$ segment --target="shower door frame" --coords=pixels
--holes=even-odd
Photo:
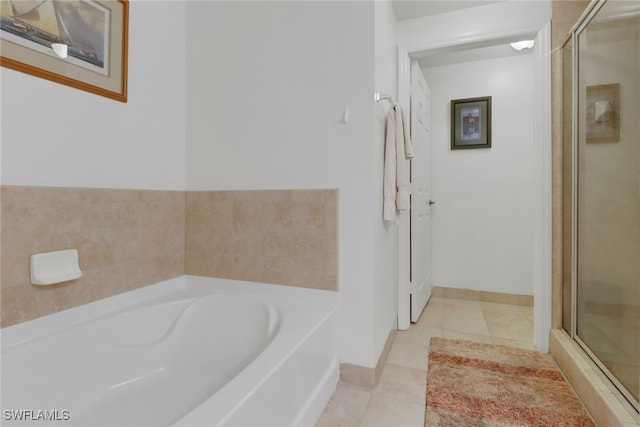
[[[572,127],[571,141],[572,157],[571,161],[572,175],[571,195],[572,199],[571,228],[571,325],[570,336],[589,357],[602,372],[620,394],[636,411],[640,411],[640,403],[604,364],[600,359],[578,335],[577,330],[577,318],[578,304],[577,297],[578,285],[577,281],[578,277],[578,171],[578,112],[579,90],[578,86],[579,80],[579,37],[592,20],[609,0],[592,0],[571,30],[564,45],[571,42],[572,54],[571,74],[572,96]]]

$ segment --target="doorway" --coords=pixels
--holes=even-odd
[[[534,134],[533,150],[529,155],[535,165],[529,171],[533,177],[533,186],[530,190],[531,210],[535,210],[533,224],[527,225],[527,230],[537,237],[526,250],[530,251],[527,260],[533,270],[529,277],[533,276],[535,299],[536,303],[534,321],[535,340],[536,347],[543,352],[548,350],[548,335],[550,327],[550,296],[551,282],[550,271],[551,249],[548,243],[551,239],[550,216],[551,189],[546,187],[550,180],[551,161],[550,156],[551,135],[550,130],[550,65],[549,61],[550,47],[549,39],[550,25],[546,24],[538,34],[536,40],[540,42],[540,48],[533,59],[535,96],[531,102],[534,125],[531,130]],[[412,52],[399,48],[399,102],[403,105],[409,105],[411,97],[410,78],[411,60],[421,56],[427,51],[416,51]],[[522,33],[505,34],[496,39],[481,41],[487,46],[503,43],[508,38],[517,39]],[[410,245],[410,233],[403,234],[399,228],[399,245]],[[399,269],[410,265],[408,257],[403,259],[401,251],[399,262]],[[451,42],[450,51],[464,50],[455,39]],[[440,198],[438,183],[434,181],[434,199]],[[432,51],[439,54],[446,50],[446,46],[439,46]],[[448,137],[439,136],[438,145],[447,143]],[[402,308],[399,306],[399,329],[402,329]],[[476,49],[480,46],[477,41],[467,46],[467,49]],[[433,285],[453,285],[450,283],[439,283],[435,280]],[[446,109],[445,103],[432,108]],[[437,270],[441,264],[434,264],[433,270]],[[464,231],[464,223],[462,221],[460,233]],[[399,288],[402,292],[402,280],[399,280]],[[436,209],[434,215],[440,215],[440,211]],[[437,208],[442,200],[437,200]],[[402,302],[401,294],[397,301]],[[439,232],[435,228],[433,233]],[[449,118],[443,117],[447,122]]]

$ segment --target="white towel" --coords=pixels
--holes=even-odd
[[[409,209],[409,159],[413,157],[413,153],[407,124],[400,106],[397,104],[388,112],[386,127],[384,176],[383,193],[384,198],[383,215],[383,219],[389,221],[395,221],[396,211]]]
[[[405,158],[409,159],[414,157],[410,136],[409,121],[405,119],[403,111],[400,105],[396,104],[395,108],[396,112],[396,123],[402,123],[403,140],[404,144],[405,152]]]

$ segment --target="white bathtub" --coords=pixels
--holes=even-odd
[[[336,342],[336,293],[331,292],[191,276],[184,276],[24,323],[2,329],[2,395],[2,425],[22,425],[205,426],[314,425],[338,381],[338,362]]]

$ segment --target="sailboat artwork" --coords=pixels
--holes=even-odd
[[[52,54],[51,45],[55,43],[61,43],[68,46],[68,54],[74,64],[106,75],[108,68],[108,58],[105,58],[105,52],[109,52],[108,46],[109,36],[109,9],[103,7],[94,1],[88,0],[0,0],[0,26],[2,38],[36,51]]]

